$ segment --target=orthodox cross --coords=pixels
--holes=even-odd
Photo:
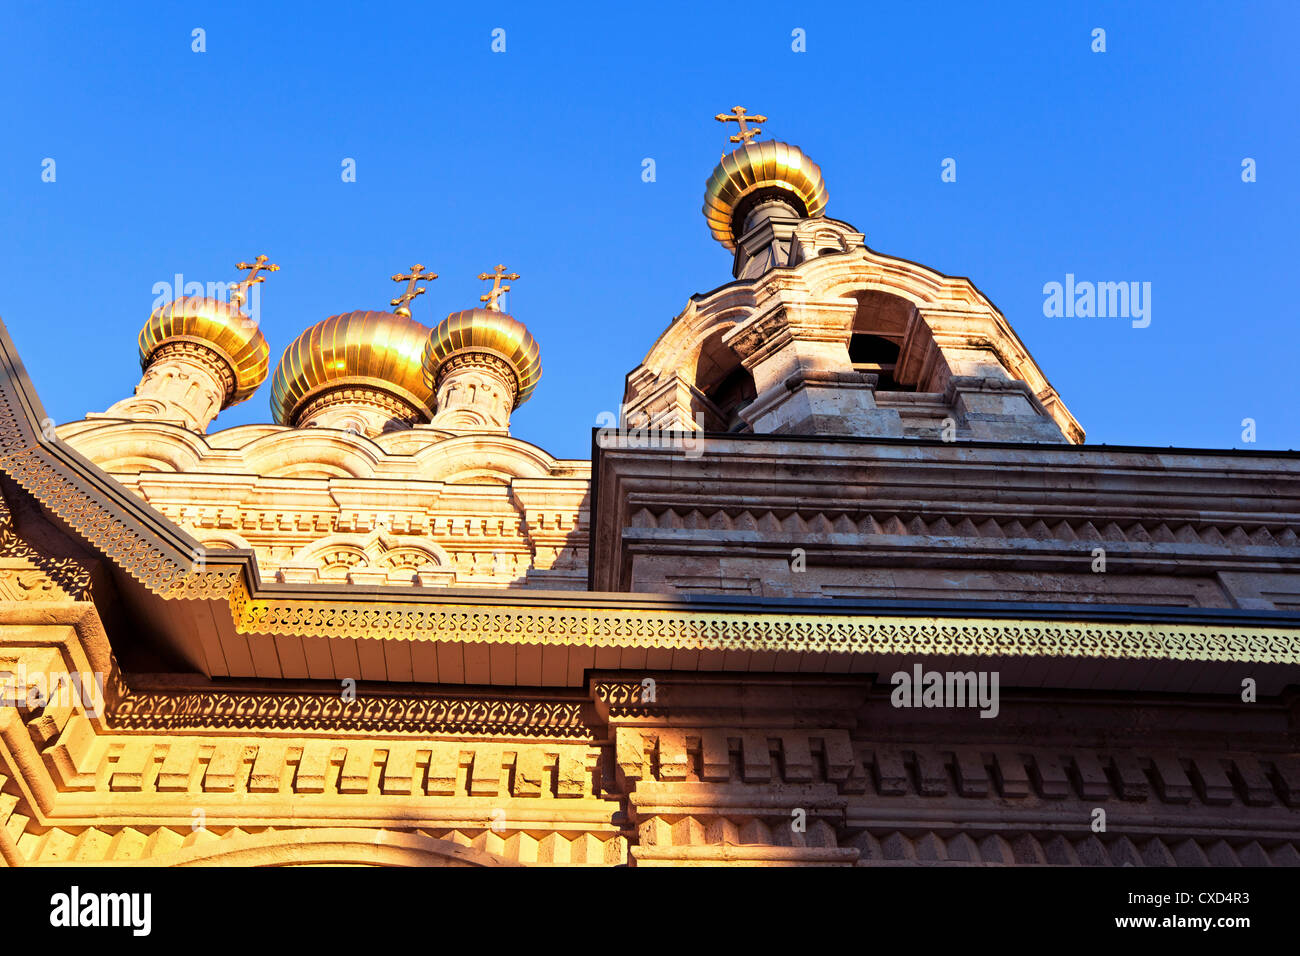
[[[438,278],[437,273],[425,272],[423,265],[418,263],[412,266],[409,274],[396,274],[391,277],[394,282],[407,281],[406,290],[398,297],[390,300],[390,305],[395,306],[395,313],[400,316],[411,317],[409,303],[416,297],[427,290],[423,287],[416,288],[417,282],[428,282]]]
[[[241,262],[236,265],[237,270],[251,270],[249,276],[235,284],[230,294],[230,301],[238,307],[246,300],[246,292],[251,286],[265,281],[265,276],[260,276],[259,272],[263,270],[270,272],[279,271],[280,267],[275,264],[268,264],[268,255],[258,255],[254,263]]]
[[[730,136],[730,142],[747,144],[750,139],[761,133],[761,129],[757,126],[750,128],[747,123],[762,124],[767,122],[767,116],[756,114],[748,114],[743,106],[735,106],[730,113],[720,113],[715,116],[716,120],[723,123],[731,121],[737,122],[739,128],[737,133]]]
[[[504,265],[500,264],[495,267],[494,273],[481,273],[478,278],[482,280],[493,280],[493,287],[487,294],[480,296],[480,301],[487,303],[486,309],[493,311],[501,311],[498,301],[501,295],[511,290],[509,285],[501,286],[503,280],[511,281],[518,280],[521,276],[517,273],[506,274]]]

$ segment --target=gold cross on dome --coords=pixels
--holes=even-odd
[[[438,278],[437,273],[425,272],[423,265],[418,263],[412,266],[409,274],[396,274],[391,277],[393,281],[404,281],[408,283],[405,291],[396,298],[390,300],[390,305],[395,306],[395,314],[409,318],[411,314],[408,304],[415,298],[427,290],[423,287],[416,287],[417,282],[428,282]]]
[[[729,141],[735,143],[746,143],[755,136],[761,134],[761,129],[757,125],[751,129],[747,123],[762,124],[767,122],[767,117],[759,114],[748,114],[745,108],[741,106],[735,106],[730,113],[720,113],[715,116],[716,120],[723,123],[734,121],[738,123],[738,132],[730,136]]]
[[[511,290],[509,285],[502,286],[502,280],[513,281],[519,279],[520,275],[516,273],[506,274],[504,265],[500,264],[495,267],[494,273],[482,273],[477,277],[481,280],[490,280],[494,283],[492,289],[486,294],[480,296],[480,301],[487,303],[486,308],[493,311],[501,311],[498,300],[501,295]]]
[[[270,272],[279,271],[280,266],[268,263],[268,255],[258,255],[254,263],[241,262],[236,265],[237,270],[251,270],[249,276],[235,284],[230,294],[230,301],[237,306],[241,305],[246,299],[246,292],[251,286],[265,281],[265,276],[260,276],[259,272],[263,270]]]

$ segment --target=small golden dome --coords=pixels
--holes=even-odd
[[[327,318],[300,333],[284,352],[274,374],[271,404],[276,423],[292,425],[295,413],[309,400],[330,389],[345,385],[368,386],[395,395],[419,410],[429,411],[434,397],[425,385],[420,361],[430,329],[408,317],[381,311],[356,311]]]
[[[735,250],[744,217],[759,200],[775,192],[793,203],[800,212],[810,218],[822,217],[827,203],[828,193],[819,167],[796,146],[771,140],[757,143],[747,143],[724,157],[714,170],[707,184],[703,212],[714,238],[729,250]]]
[[[251,317],[233,304],[213,298],[182,297],[154,311],[139,333],[138,342],[142,369],[147,369],[155,352],[166,343],[187,341],[205,346],[215,352],[229,365],[235,380],[234,393],[228,396],[223,407],[229,407],[249,397],[267,377],[269,350],[265,337]]]
[[[541,378],[540,347],[524,325],[506,313],[482,308],[474,308],[452,313],[437,326],[429,337],[423,356],[424,377],[427,388],[432,392],[436,387],[437,373],[442,364],[455,353],[470,349],[495,354],[510,365],[517,379],[517,391],[513,407],[518,408],[530,397]]]

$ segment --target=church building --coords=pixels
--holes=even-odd
[[[627,376],[621,416],[593,430],[590,460],[558,459],[511,430],[511,414],[541,387],[545,346],[499,300],[522,275],[496,265],[481,298],[426,324],[412,314],[433,273],[419,263],[399,274],[390,308],[344,311],[307,326],[275,360],[247,298],[277,268],[265,254],[245,263],[229,297],[183,296],[153,311],[139,332],[140,383],[119,368],[123,399],[78,421],[54,423],[37,398],[61,383],[32,380],[0,324],[0,860],[11,866],[241,865],[848,866],[941,865],[1300,865],[1300,457],[1296,453],[1093,445],[1003,314],[971,281],[873,250],[850,222],[830,217],[823,170],[796,145],[759,136],[766,119],[738,107],[717,117],[736,135],[704,185],[704,222],[733,263],[711,291],[691,296]],[[249,398],[270,403],[269,422],[221,428],[221,412]]]

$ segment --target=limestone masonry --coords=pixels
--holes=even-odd
[[[798,146],[755,138],[758,118],[736,109],[740,132],[706,184],[705,220],[733,260],[732,279],[690,299],[628,375],[621,422],[594,435],[592,460],[560,460],[511,432],[510,415],[541,386],[543,347],[498,301],[518,275],[497,265],[482,301],[425,326],[411,312],[432,273],[414,265],[391,311],[345,311],[304,330],[274,363],[246,295],[276,267],[259,256],[228,300],[185,296],[154,311],[139,334],[142,377],[134,392],[103,412],[53,428],[0,325],[0,857],[7,865],[324,863],[487,865],[1300,864],[1300,457],[1287,453],[1093,446],[1001,312],[970,282],[870,250],[854,226],[829,217],[823,172]],[[274,423],[217,428],[223,408],[268,395]]]

